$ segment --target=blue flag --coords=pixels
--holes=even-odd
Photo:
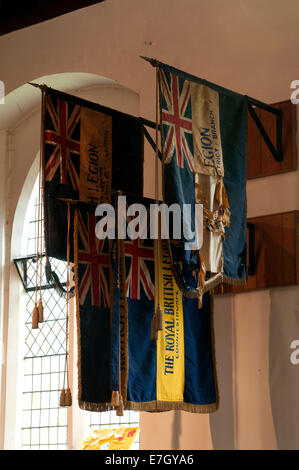
[[[210,292],[204,293],[202,307],[198,309],[198,299],[185,297],[176,282],[169,250],[169,240],[160,240],[159,252],[160,262],[157,262],[157,244],[155,240],[139,237],[132,240],[126,239],[117,241],[114,253],[118,253],[118,262],[113,264],[118,273],[114,278],[114,301],[112,315],[113,332],[112,337],[111,370],[113,374],[112,381],[114,388],[120,392],[125,409],[148,411],[164,411],[179,409],[191,412],[208,413],[216,410],[218,405],[217,380],[215,366],[213,327],[213,301]],[[182,262],[182,269],[185,282],[195,290],[197,283],[197,277],[190,262]],[[157,333],[156,340],[151,337],[152,325],[158,301],[162,312],[162,327]],[[153,201],[134,197],[134,202],[141,202],[148,208]],[[118,275],[121,268],[126,273],[122,280]],[[157,292],[157,282],[160,287]]]
[[[159,73],[161,118],[162,126],[163,179],[164,201],[168,204],[178,203],[181,207],[188,203],[192,208],[191,224],[188,224],[191,232],[189,239],[194,243],[196,229],[194,208],[196,203],[203,205],[203,242],[200,248],[201,265],[210,275],[201,292],[221,282],[236,284],[244,284],[247,280],[246,257],[246,196],[245,192],[246,178],[247,103],[246,97],[220,87],[164,64],[158,63]],[[186,259],[191,256],[187,249],[185,255]],[[188,239],[188,229],[185,234],[184,241]]]

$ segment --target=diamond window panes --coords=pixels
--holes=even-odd
[[[112,428],[117,428],[121,426],[130,427],[135,427],[139,426],[140,420],[140,413],[135,411],[127,410],[124,411],[124,416],[117,416],[115,411],[114,411],[99,412],[101,413],[95,412],[90,413],[90,430]],[[139,450],[140,442],[140,432],[139,432],[130,450]]]
[[[39,329],[31,329],[32,315],[35,299],[35,287],[36,281],[35,274],[36,262],[34,258],[28,261],[27,270],[27,286],[29,290],[24,296],[24,358],[23,363],[24,367],[22,413],[22,435],[21,439],[22,449],[39,450],[62,450],[68,448],[67,435],[67,408],[59,406],[60,391],[63,385],[65,358],[66,324],[66,300],[60,297],[53,288],[42,289],[42,297],[44,309],[44,322],[39,324]],[[36,253],[38,206],[37,198],[38,192],[38,185],[34,186],[35,197],[31,197],[31,204],[28,209],[27,216],[27,256]],[[66,263],[58,260],[51,259],[51,265],[62,283],[66,281]],[[42,285],[47,285],[44,273],[44,259],[43,257]]]

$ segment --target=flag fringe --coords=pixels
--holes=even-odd
[[[125,408],[127,410],[135,411],[156,412],[163,412],[175,410],[179,410],[194,413],[200,413],[205,414],[211,413],[217,411],[218,407],[218,403],[217,402],[210,404],[202,405],[183,402],[162,401],[142,402],[133,402],[127,401]]]
[[[115,409],[109,402],[105,403],[99,403],[89,402],[79,399],[78,398],[78,402],[79,408],[85,411],[96,412],[100,412],[111,411]]]
[[[213,277],[207,280],[203,289],[203,293],[210,291],[216,287],[220,284],[225,284],[235,286],[245,286],[247,282],[247,279],[237,279],[231,278],[226,276],[221,273],[218,273]]]

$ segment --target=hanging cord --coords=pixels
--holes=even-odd
[[[68,357],[69,335],[69,292],[70,274],[69,276],[70,268],[70,264],[69,260],[70,256],[70,240],[69,236],[70,232],[70,202],[67,202],[67,264],[66,297],[66,333],[65,356],[65,363],[64,372],[63,387],[61,391],[60,400],[60,406],[71,406],[72,402],[71,392],[69,385],[69,376]],[[65,389],[65,384],[68,386]]]
[[[160,223],[160,215],[158,211],[158,237],[155,241],[155,292],[156,306],[151,325],[151,338],[157,340],[158,338],[158,331],[163,329],[163,316],[162,311],[160,305],[160,232],[161,228]],[[156,115],[155,138],[155,148],[156,152],[155,161],[155,200],[156,208],[159,204],[159,147],[158,143],[159,135],[159,70],[156,66]]]
[[[32,315],[32,329],[37,329],[39,320],[39,307],[37,302],[38,290],[39,290],[38,285],[38,279],[41,283],[40,271],[39,266],[41,254],[40,256],[40,202],[41,204],[40,197],[40,180],[41,176],[39,167],[38,184],[38,189],[37,206],[36,221],[37,225],[36,242],[36,260],[35,283],[35,296],[34,307]]]
[[[116,408],[116,416],[123,416],[124,412],[125,386],[125,382],[123,379],[122,368],[121,364],[122,344],[120,332],[121,324],[121,318],[123,314],[122,310],[125,309],[126,311],[126,317],[127,315],[126,292],[125,286],[126,284],[126,277],[125,264],[124,257],[125,259],[124,248],[124,243],[123,239],[117,239],[118,247],[119,279],[118,277],[121,300],[120,310],[119,333],[119,347],[118,362],[119,384],[119,402]]]
[[[40,157],[39,183],[39,188],[38,213],[39,235],[39,247],[40,245],[39,254],[40,252],[39,259],[39,280],[40,284],[39,289],[39,293],[38,316],[38,322],[41,323],[44,321],[43,315],[42,292],[42,275],[43,255],[42,257],[43,249],[43,221],[42,198],[42,181],[41,183],[42,177],[42,162]]]
[[[37,223],[36,253],[36,272],[35,295],[35,303],[33,312],[32,317],[32,328],[34,329],[38,328],[38,323],[43,321],[43,309],[41,292],[42,282],[42,253],[43,249],[42,240],[42,217],[44,212],[42,211],[43,195],[42,189],[43,183],[43,171],[44,149],[44,128],[45,106],[45,96],[46,86],[41,87],[42,92],[41,107],[41,124],[40,147],[40,159],[38,181],[38,200]],[[38,285],[38,277],[40,282],[39,291],[39,302],[37,305]]]

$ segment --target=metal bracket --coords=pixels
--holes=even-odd
[[[282,111],[252,98],[247,97],[248,101],[248,110],[262,136],[272,155],[277,162],[283,161],[282,136]],[[262,109],[275,115],[276,117],[276,148],[271,140],[264,127],[260,119],[255,111],[254,106]],[[155,128],[155,123],[151,121],[140,118],[143,125],[143,129],[144,135],[149,143],[155,152],[156,147],[153,139],[146,128],[146,126],[151,128]],[[162,155],[159,150],[159,157],[162,161]],[[159,126],[159,130],[162,128]]]
[[[148,131],[145,126],[146,125],[143,125],[143,129],[144,135],[154,151],[156,151],[156,145],[153,139]],[[160,150],[158,150],[158,155],[160,160],[162,160],[162,155]]]
[[[36,255],[26,256],[28,257],[17,258],[13,260],[22,283],[24,288],[25,292],[30,292],[35,291],[36,287],[35,286],[35,279],[31,279],[28,275],[28,266],[30,271],[30,265],[35,264],[36,262]],[[45,290],[53,288],[57,288],[53,280],[46,277],[46,283],[42,284],[38,289]],[[59,285],[63,287],[67,286],[65,282],[63,282]],[[41,256],[44,257],[44,255]]]
[[[266,104],[252,98],[247,97],[248,101],[248,110],[253,119],[265,142],[274,158],[277,162],[281,162],[283,160],[282,137],[282,110]],[[264,127],[260,119],[256,113],[253,106],[257,107],[273,114],[276,116],[276,148],[271,140]]]

